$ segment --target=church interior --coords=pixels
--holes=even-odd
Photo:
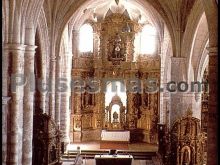
[[[217,36],[218,0],[36,0],[2,0],[2,7],[2,165],[9,165],[111,165],[217,165],[217,95],[218,53]]]

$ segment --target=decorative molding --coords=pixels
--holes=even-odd
[[[4,50],[6,50],[14,52],[21,51],[25,51],[27,45],[19,44],[4,44]]]

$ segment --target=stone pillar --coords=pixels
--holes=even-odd
[[[100,58],[100,38],[99,40],[100,33],[99,35],[100,27],[99,26],[95,26],[94,31],[93,37],[94,39],[93,38],[94,43],[93,41],[94,45],[93,43],[94,47],[93,45],[94,48],[93,53],[94,51],[94,55],[96,58]]]
[[[56,82],[55,86],[56,84],[55,97],[55,121],[59,129],[60,127],[60,119],[61,107],[60,109],[61,95],[60,86],[61,84],[59,83],[61,76],[61,67],[60,69],[61,62],[60,58],[62,57],[58,57],[56,64]]]
[[[8,102],[10,99],[10,97],[2,97],[2,165],[6,165],[7,157],[7,145],[8,141],[7,136],[7,130],[8,132],[7,127],[8,127],[7,123],[8,119],[7,121],[8,117],[7,118],[8,114]]]
[[[66,81],[67,85],[67,89],[63,92],[61,96],[60,109],[60,129],[62,133],[63,136],[62,143],[63,141],[66,147],[66,144],[70,143],[70,113],[71,107],[70,109],[71,100],[70,98],[71,94],[71,90],[72,90],[70,85],[68,84],[71,84],[72,76],[71,71],[72,67],[72,54],[67,51],[64,53],[63,59],[65,59],[65,67],[62,67],[62,78],[64,78],[68,81]]]
[[[73,30],[72,33],[72,53],[75,59],[76,58],[79,56],[79,31],[77,30]]]
[[[72,67],[70,68],[75,68],[77,65],[77,63],[79,55],[79,31],[77,30],[73,30],[72,33],[72,53],[73,57],[72,62]]]
[[[202,97],[202,93],[200,92],[195,92],[194,94],[194,98],[192,98],[194,101],[193,109],[195,113],[193,113],[193,117],[195,117],[201,120],[201,115],[202,111],[201,113],[202,106],[201,108]]]
[[[40,78],[40,85],[39,83],[35,83],[38,84],[43,87],[43,89],[38,91],[40,91],[40,107],[43,111],[43,113],[49,114],[47,106],[49,105],[46,103],[46,99],[48,99],[47,94],[48,96],[48,88],[45,87],[48,87],[48,79],[47,74],[50,69],[49,68],[45,60],[45,62],[42,63],[42,69],[41,67],[42,72]],[[39,89],[41,89],[40,87]]]
[[[69,135],[69,126],[70,118],[69,120],[70,115],[69,106],[70,108],[69,102],[70,98],[69,93],[65,92],[67,93],[62,94],[61,97],[61,106],[60,108],[61,112],[60,127],[63,137],[63,142],[68,143],[70,142]]]
[[[161,97],[162,99],[160,100],[164,102],[163,103],[161,107],[160,118],[160,124],[165,124],[168,128],[170,125],[170,114],[169,116],[170,110],[170,93],[168,92],[164,92],[160,94],[162,95]],[[162,86],[164,87],[167,85]]]
[[[26,48],[25,53],[25,58],[24,73],[27,79],[26,84],[24,88],[24,103],[23,122],[23,151],[22,164],[29,165],[33,164],[32,163],[32,150],[33,130],[33,119],[34,109],[33,105],[35,88],[34,66],[34,58],[36,46],[29,46],[29,44]]]
[[[7,126],[8,120],[8,102],[10,98],[11,97],[2,97],[2,164],[5,165],[6,165],[7,157],[8,159],[7,152],[8,152],[7,148],[8,142],[10,139],[8,140],[7,134],[8,130],[8,124]],[[9,53],[6,47],[3,48],[7,50],[4,50],[2,53],[2,94],[3,96],[7,96],[8,94],[9,77],[8,72],[9,63],[8,59],[9,57]]]
[[[173,85],[175,90],[176,90],[175,92],[171,92],[170,89],[166,88],[165,90],[168,90],[169,94],[170,92],[171,107],[170,114],[169,112],[170,118],[170,125],[172,126],[173,124],[176,120],[177,119],[181,117],[183,112],[186,107],[184,107],[183,96],[183,92],[178,91],[177,88],[177,84],[182,81],[186,81],[184,79],[185,72],[186,74],[185,63],[185,58],[176,57],[172,57],[171,60],[171,81],[175,83],[170,85],[168,83],[166,87],[173,89],[172,86]]]
[[[45,92],[41,92],[40,100],[41,98],[40,103],[40,107],[43,111],[43,113],[47,113],[48,114],[47,110],[46,109],[46,93]]]
[[[9,118],[10,126],[9,134],[10,140],[10,156],[8,164],[13,165],[23,164],[22,163],[22,137],[23,117],[23,92],[24,86],[22,85],[16,85],[13,91],[11,87],[11,91],[10,93],[11,97],[11,102],[9,111],[10,119]],[[12,53],[12,74],[16,75],[21,74],[18,76],[23,76],[24,74],[24,55],[25,45],[15,44],[8,44],[10,45],[5,45],[7,51]],[[23,79],[21,78],[17,78],[21,80]]]
[[[2,94],[3,96],[7,96],[8,94],[8,88],[9,80],[8,82],[9,78],[8,71],[9,64],[8,57],[9,59],[9,54],[8,50],[5,49],[5,47],[3,48],[6,50],[4,50],[2,54],[3,54],[2,59]]]
[[[210,92],[209,99],[208,119],[208,132],[207,136],[208,136],[207,140],[208,148],[208,153],[207,157],[208,159],[207,164],[210,165],[216,165],[217,163],[217,139],[217,132],[218,128],[217,123],[218,119],[217,106],[217,101],[218,83],[217,85],[218,79],[218,55],[218,48],[216,47],[211,47],[213,48],[208,48],[209,54],[209,78],[208,83],[209,81],[209,94]]]
[[[51,58],[50,68],[51,70],[50,69],[49,89],[50,89],[49,92],[50,90],[49,97],[49,115],[53,118],[51,119],[55,119],[55,86],[56,76],[55,78],[56,74],[56,61],[55,57],[53,58]]]

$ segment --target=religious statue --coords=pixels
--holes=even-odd
[[[118,114],[119,113],[115,112],[113,114],[113,122],[118,122]]]
[[[83,106],[88,107],[89,105],[93,105],[93,101],[92,94],[91,94],[87,91],[86,91],[83,96]],[[90,90],[89,86],[88,88],[87,86],[87,90]]]
[[[91,93],[90,95],[87,91],[85,94],[85,105],[87,106],[92,104],[92,98]]]
[[[114,47],[112,57],[115,58],[121,58],[121,39],[118,33],[117,32],[114,42]]]
[[[118,61],[120,64],[120,61],[125,61],[124,44],[123,46],[122,40],[119,34],[120,33],[116,33],[116,35],[113,40],[112,46],[111,55],[109,55],[109,60],[111,60],[114,64],[118,64]]]
[[[188,150],[189,149],[185,149],[183,153],[182,165],[189,165],[190,163],[190,154]]]

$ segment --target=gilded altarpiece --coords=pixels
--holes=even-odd
[[[98,87],[99,91],[95,93],[82,93],[74,91],[72,93],[71,129],[70,132],[72,136],[71,140],[75,142],[88,141],[99,141],[101,138],[101,132],[103,129],[108,130],[130,130],[131,136],[131,142],[136,142],[138,141],[152,143],[157,143],[157,126],[159,118],[159,92],[150,92],[147,88],[147,83],[149,79],[155,80],[156,86],[159,86],[160,78],[160,55],[141,55],[135,62],[134,57],[134,43],[135,35],[141,30],[142,26],[136,22],[131,20],[127,15],[117,13],[113,13],[102,20],[92,24],[94,32],[94,54],[86,56],[79,53],[78,58],[74,58],[72,70],[72,79],[78,79],[83,80],[85,89],[88,89],[90,85],[87,80],[97,80],[96,87]],[[105,98],[106,80],[123,81],[126,88],[126,97],[127,95],[126,105],[122,105],[120,98],[115,95],[111,102],[107,107],[105,104]],[[120,118],[117,117],[118,114],[114,114],[114,124],[109,122],[106,118],[106,112],[110,112],[111,108],[114,104],[118,104],[120,107]],[[128,90],[131,84],[127,83],[131,80],[139,80],[141,89],[137,92],[132,92]],[[118,119],[120,123],[116,123]]]
[[[205,151],[205,144],[206,138],[204,132],[201,131],[200,122],[200,120],[196,118],[192,117],[192,113],[188,113],[187,117],[185,117],[175,122],[172,128],[171,133],[170,160],[169,165],[186,165],[184,164],[191,165],[197,165],[206,164]]]

